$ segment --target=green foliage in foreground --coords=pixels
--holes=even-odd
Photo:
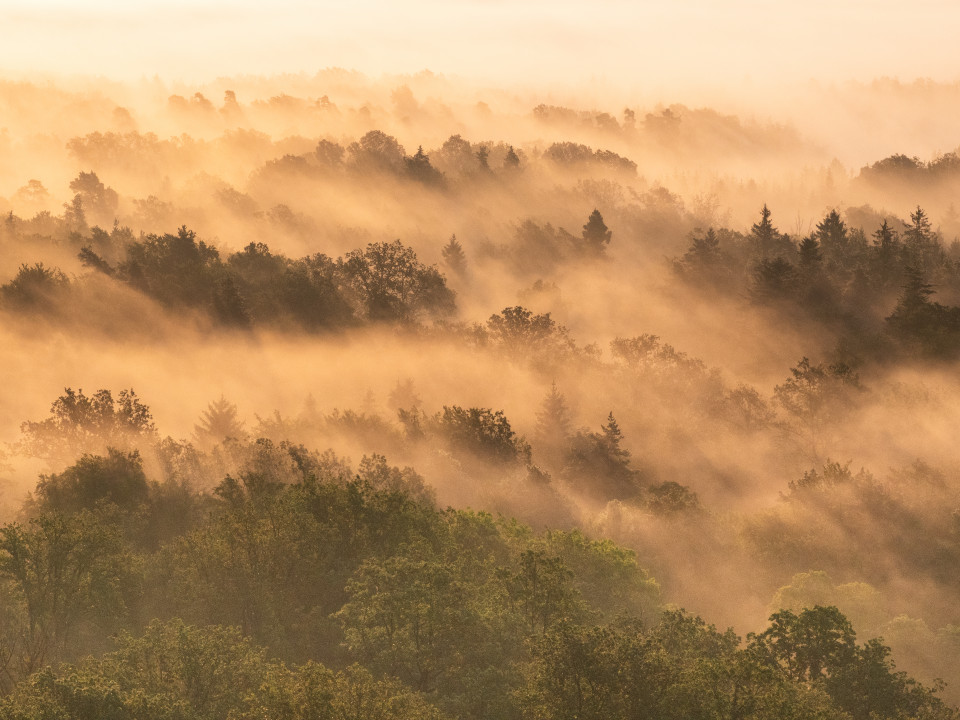
[[[169,511],[170,488],[143,482],[137,455],[86,456],[62,473],[45,477],[24,519],[0,530],[0,720],[167,718],[505,718],[523,720],[610,718],[861,718],[955,718],[933,691],[896,672],[881,641],[858,644],[849,621],[834,607],[777,612],[768,631],[744,640],[679,611],[661,611],[657,584],[640,568],[632,552],[576,531],[535,533],[522,525],[480,513],[438,509],[406,473],[369,461],[352,481],[326,457],[299,446],[254,444],[258,461],[220,483],[213,496],[180,492],[181,516],[194,519],[157,531]],[[386,473],[397,481],[377,488],[372,480]]]
[[[781,612],[769,631],[744,646],[732,632],[721,633],[701,620],[677,611],[666,612],[650,630],[630,621],[611,626],[588,626],[562,620],[526,643],[526,659],[502,669],[509,676],[508,693],[491,692],[483,677],[476,686],[478,706],[469,708],[428,689],[415,689],[388,674],[353,665],[336,672],[312,661],[291,667],[271,658],[233,628],[187,626],[181,620],[153,621],[139,638],[121,633],[114,652],[34,674],[0,702],[0,717],[5,720],[78,719],[279,719],[495,717],[584,720],[614,718],[757,718],[836,720],[887,718],[949,719],[957,716],[924,689],[892,671],[875,641],[858,648],[842,631],[850,626],[835,609],[818,607],[799,616]],[[797,657],[816,657],[817,675]],[[796,633],[789,651],[781,647],[785,633]],[[437,656],[428,662],[445,663],[450,658]],[[464,632],[446,624],[447,632]]]
[[[199,628],[186,626],[180,621],[165,623],[154,621],[138,639],[124,633],[118,640],[119,649],[98,659],[89,658],[76,665],[45,669],[30,678],[0,704],[0,717],[12,720],[38,720],[52,718],[115,720],[137,719],[170,720],[229,718],[284,720],[387,717],[405,720],[440,718],[440,712],[423,697],[394,680],[376,680],[369,672],[355,666],[336,673],[313,662],[291,669],[277,661],[267,660],[264,650],[253,645],[235,630],[219,627]]]

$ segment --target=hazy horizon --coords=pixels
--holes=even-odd
[[[672,3],[606,1],[602,3],[476,0],[449,4],[429,0],[403,5],[375,0],[342,5],[283,0],[265,9],[254,2],[144,2],[134,6],[114,0],[76,4],[59,0],[5,3],[0,10],[0,74],[9,75],[45,73],[95,75],[121,80],[158,76],[170,81],[201,82],[222,75],[313,72],[326,67],[341,67],[370,74],[431,72],[502,84],[596,82],[628,91],[699,90],[753,85],[761,93],[769,82],[869,80],[876,77],[952,81],[960,77],[960,58],[950,51],[960,10],[955,4],[931,0],[910,4],[850,0],[786,5],[755,0],[716,2],[694,0]]]

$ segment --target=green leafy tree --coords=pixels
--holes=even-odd
[[[96,640],[125,619],[126,605],[122,589],[130,580],[129,560],[117,529],[89,512],[71,514],[49,513],[31,519],[27,525],[11,524],[0,528],[0,582],[7,583],[14,603],[22,608],[17,651],[17,675],[24,677],[38,670],[45,664],[68,659],[77,649],[74,643],[83,629],[92,634],[78,647],[89,648],[99,644]]]
[[[546,549],[533,547],[521,552],[517,569],[506,580],[509,599],[515,610],[523,618],[528,632],[533,635],[541,634],[558,622],[579,619],[584,609],[582,601],[572,584],[573,574],[560,557],[550,554]]]
[[[783,670],[792,681],[824,690],[839,708],[857,720],[910,717],[939,718],[955,718],[955,711],[949,708],[930,690],[895,669],[889,658],[890,651],[878,638],[857,646],[855,632],[846,617],[834,606],[815,606],[797,613],[782,609],[771,616],[769,628],[761,634],[749,637],[751,646]]]
[[[346,586],[350,599],[338,613],[344,629],[347,646],[352,655],[387,675],[398,677],[416,690],[427,693],[434,692],[449,676],[462,672],[463,658],[478,639],[480,619],[472,606],[467,588],[447,563],[414,554],[403,554],[381,561],[366,561]]]
[[[534,660],[525,669],[525,686],[518,691],[524,718],[543,718],[551,720],[603,720],[626,717],[619,706],[616,636],[606,628],[584,628],[572,623],[561,623],[551,628],[540,637],[534,647]]]
[[[422,476],[410,467],[399,468],[390,466],[385,456],[378,454],[362,457],[358,470],[358,477],[362,482],[367,483],[375,490],[381,492],[405,494],[418,501],[433,504],[435,500],[435,493]]]
[[[54,511],[73,514],[82,510],[94,510],[98,503],[105,502],[114,504],[124,510],[135,510],[148,502],[150,486],[143,470],[142,460],[138,451],[124,452],[108,447],[107,456],[101,456],[85,454],[73,465],[58,474],[41,475],[36,490],[36,506],[42,512]]]
[[[856,635],[850,623],[836,607],[816,607],[803,610],[798,615],[789,610],[780,610],[770,617],[770,627],[754,639],[755,643],[766,651],[776,662],[782,666],[789,677],[798,682],[817,682],[823,680],[854,660],[856,656]]]

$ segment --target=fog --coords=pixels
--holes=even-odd
[[[242,75],[261,62],[256,54],[218,80],[11,78],[0,82],[0,285],[0,360],[4,389],[0,413],[4,516],[14,517],[41,473],[59,472],[84,452],[103,453],[115,438],[48,454],[32,451],[20,423],[43,421],[64,389],[134,391],[151,412],[159,436],[201,445],[194,426],[218,397],[235,404],[247,441],[262,437],[333,451],[352,467],[375,452],[421,473],[441,504],[509,514],[538,527],[579,527],[629,546],[663,586],[664,600],[744,633],[760,628],[773,608],[816,598],[840,605],[862,632],[884,634],[901,665],[927,680],[958,666],[955,572],[960,476],[955,430],[960,419],[954,336],[915,345],[888,335],[901,292],[901,276],[868,294],[854,269],[832,269],[841,309],[820,312],[764,293],[749,246],[765,203],[790,252],[835,208],[866,251],[884,218],[904,237],[918,204],[926,211],[940,260],[927,268],[939,303],[957,305],[960,219],[952,203],[960,178],[945,157],[960,145],[951,121],[960,109],[960,86],[953,82],[870,79],[818,84],[791,76],[796,95],[755,82],[751,88],[634,90],[617,75],[584,91],[575,72],[567,84],[519,72],[521,83],[495,67],[485,82],[429,72],[377,75],[334,69],[314,73]],[[577,470],[544,437],[542,405],[554,386],[569,407],[569,436],[596,434],[614,416],[644,501],[602,490],[603,469]],[[392,317],[377,316],[351,266],[367,247],[397,240],[414,251],[427,280],[433,266],[455,294],[412,299]],[[444,436],[442,410],[451,407],[501,409],[513,430],[529,442],[539,477],[523,461],[494,462]],[[286,283],[300,267],[332,309],[323,318],[269,283],[274,265]],[[727,275],[710,276],[687,255],[708,227],[718,230]],[[88,22],[109,10],[114,23],[134,22],[114,8],[79,11],[50,3],[14,16],[21,29],[52,13]],[[161,266],[179,237],[204,263]],[[152,478],[164,479],[153,441],[138,440]],[[906,170],[869,169],[893,154],[919,159]],[[190,12],[188,39],[211,23],[210,9]],[[593,241],[587,226],[595,209],[612,235]],[[417,436],[396,411],[418,410],[426,434]],[[25,273],[37,263],[61,273],[28,285]],[[670,483],[688,491],[671,505],[654,491]],[[923,73],[928,53],[918,53],[903,73]],[[519,305],[533,314],[512,324],[505,310]],[[893,22],[893,6],[881,5],[873,22]],[[101,72],[95,58],[77,62],[78,72]],[[794,375],[804,357],[822,374]],[[196,477],[197,489],[210,490],[222,477]],[[815,3],[800,18],[807,25],[824,9]],[[453,235],[464,259],[444,251]],[[625,52],[621,28],[609,53]],[[495,2],[491,23],[508,13]],[[291,3],[275,22],[290,22]],[[838,12],[852,24],[851,3]],[[696,8],[670,9],[681,19]]]
[[[273,4],[268,13],[257,3],[210,0],[200,3],[148,1],[133,6],[114,0],[78,4],[58,0],[10,4],[5,13],[2,66],[8,72],[72,72],[130,79],[157,74],[198,82],[210,76],[286,72],[335,65],[377,74],[389,71],[412,73],[427,68],[504,85],[505,81],[544,84],[561,79],[585,83],[597,79],[620,89],[654,88],[658,94],[679,86],[702,91],[723,84],[754,83],[757,94],[768,84],[815,78],[834,80],[871,80],[878,76],[921,77],[952,81],[959,66],[950,52],[958,9],[944,0],[924,0],[912,3],[843,1],[776,4],[754,0],[687,0],[677,3],[606,1],[587,5],[579,0],[507,2],[472,0],[453,3],[425,0],[401,6],[381,0],[368,0],[344,5],[284,0]]]

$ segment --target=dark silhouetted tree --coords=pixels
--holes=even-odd
[[[375,171],[399,173],[404,169],[405,152],[403,148],[394,137],[388,135],[378,130],[374,130],[367,133],[358,141],[350,145],[348,149],[351,163],[359,170],[368,171]]]
[[[583,226],[582,235],[584,246],[587,252],[594,255],[598,255],[602,254],[611,241],[612,233],[607,227],[599,210],[594,209],[589,218],[587,223]]]
[[[423,315],[443,317],[452,313],[455,307],[453,292],[447,288],[443,276],[434,268],[420,263],[414,250],[398,241],[391,243],[370,243],[365,250],[355,250],[340,261],[340,269],[354,293],[363,315],[371,320],[411,322]]]
[[[770,257],[792,253],[793,247],[788,238],[780,234],[771,221],[772,214],[765,203],[761,210],[761,217],[759,222],[752,225],[750,236],[751,243],[754,254],[765,259]]]
[[[104,185],[94,172],[80,172],[78,176],[70,182],[70,188],[82,201],[82,207],[92,222],[109,227],[113,223],[119,203],[118,194],[112,189]]]
[[[769,305],[794,300],[798,297],[799,279],[796,267],[783,257],[760,259],[753,272],[753,280],[750,290],[751,302],[760,305]]]
[[[639,473],[630,466],[630,453],[622,447],[623,435],[611,411],[606,424],[602,425],[600,434],[581,430],[573,437],[566,455],[563,476],[580,492],[599,501],[636,499],[642,491]]]
[[[100,501],[112,503],[125,510],[134,510],[148,501],[149,484],[143,470],[142,461],[138,451],[122,452],[108,447],[107,456],[85,454],[73,465],[58,474],[41,475],[36,491],[36,507],[43,512],[52,511],[70,513],[94,509]]]
[[[230,274],[224,274],[216,282],[213,295],[213,309],[215,317],[224,324],[239,327],[248,327],[250,323],[250,317],[242,294]]]
[[[443,184],[444,178],[443,174],[432,166],[428,157],[421,146],[420,146],[414,156],[405,158],[405,166],[407,174],[413,179],[426,185],[437,186]]]
[[[819,241],[821,251],[826,262],[832,268],[844,269],[849,263],[848,253],[849,249],[849,240],[846,226],[836,209],[832,209],[816,227],[814,234],[815,239]]]
[[[513,430],[503,411],[495,411],[485,408],[464,408],[457,406],[445,407],[432,421],[434,431],[448,442],[452,449],[469,453],[482,460],[504,463],[529,464],[531,452],[529,444]]]
[[[50,309],[62,293],[69,285],[66,275],[56,268],[52,269],[45,267],[41,262],[31,266],[25,264],[21,265],[16,276],[9,282],[0,287],[0,302],[7,307],[19,309]]]
[[[509,146],[503,161],[503,166],[505,170],[511,170],[518,169],[520,165],[520,159],[513,147],[514,146]]]
[[[492,315],[487,322],[487,330],[490,336],[504,351],[513,356],[521,356],[546,352],[554,356],[572,350],[573,344],[565,327],[556,324],[549,313],[537,314],[520,306],[503,308],[500,314]]]

